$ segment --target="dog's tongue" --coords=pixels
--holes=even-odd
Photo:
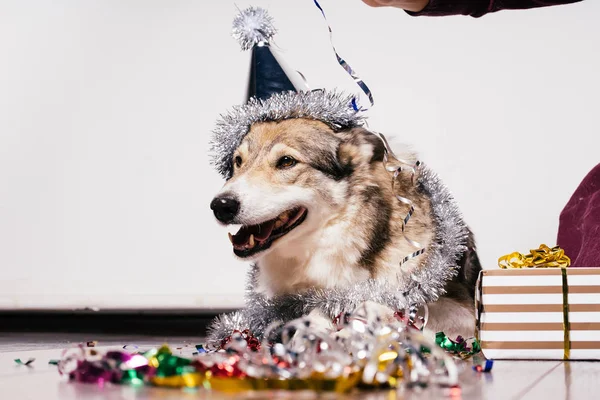
[[[233,245],[245,245],[249,240],[251,234],[253,234],[255,239],[259,241],[263,241],[267,239],[270,235],[273,230],[275,222],[276,221],[272,220],[258,225],[247,226],[243,226],[233,237]]]
[[[263,241],[268,238],[271,234],[274,228],[275,220],[271,220],[259,225],[253,226],[254,230],[254,231],[250,233],[253,233],[255,238],[256,239],[260,241]]]

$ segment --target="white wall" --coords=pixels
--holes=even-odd
[[[248,53],[241,53],[228,31],[236,10],[232,1],[139,0],[115,1],[0,1],[0,307],[183,307],[240,305],[246,266],[232,259],[225,231],[214,223],[208,204],[222,182],[208,165],[207,143],[217,115],[243,99],[248,69]],[[555,244],[559,213],[584,175],[599,161],[600,31],[600,3],[588,0],[576,5],[518,12],[504,12],[478,19],[466,17],[413,18],[396,9],[371,9],[358,0],[321,0],[333,28],[336,47],[372,88],[377,103],[370,113],[370,126],[414,146],[452,189],[478,239],[481,256],[487,268],[494,267],[498,256],[514,250],[525,251],[542,243]],[[326,26],[312,1],[236,1],[237,6],[260,5],[269,9],[281,31],[275,38],[287,63],[303,72],[313,87],[356,89],[332,56]]]

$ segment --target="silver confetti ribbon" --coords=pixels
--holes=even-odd
[[[383,323],[379,318],[369,318],[366,308],[358,308],[340,323],[338,333],[328,333],[312,325],[308,318],[299,318],[286,323],[274,322],[267,328],[259,351],[255,352],[250,350],[242,334],[232,334],[230,342],[223,348],[227,353],[239,356],[239,368],[252,378],[285,380],[292,379],[309,379],[316,374],[326,379],[343,379],[354,373],[360,373],[362,383],[374,386],[390,383],[394,386],[425,386],[433,384],[445,386],[452,386],[458,384],[458,368],[456,362],[430,339],[418,330],[405,323],[395,321]],[[203,359],[209,360],[220,353],[208,353],[197,358],[201,363]]]
[[[367,96],[370,102],[372,108],[374,104],[373,96],[371,91],[363,80],[358,75],[354,69],[339,55],[333,43],[333,33],[332,29],[327,20],[325,13],[323,9],[317,0],[313,0],[316,7],[320,10],[328,28],[330,38],[330,42],[335,55],[338,62],[347,73],[351,76],[354,81],[361,89]],[[365,111],[368,110],[364,108],[360,108],[357,104],[356,98],[353,98],[351,103],[353,108],[357,111],[359,110]]]
[[[425,249],[419,242],[409,239],[406,233],[406,226],[415,211],[414,205],[412,201],[396,193],[396,186],[397,180],[401,172],[408,170],[411,174],[411,182],[415,185],[415,178],[418,173],[418,169],[421,164],[419,160],[413,165],[407,161],[397,158],[384,135],[378,132],[372,132],[377,136],[378,136],[384,145],[385,149],[383,165],[387,172],[392,172],[392,177],[391,184],[392,190],[396,199],[409,207],[409,211],[403,220],[401,229],[405,240],[412,246],[416,248],[417,250],[403,258],[399,263],[399,267],[408,261],[424,253]]]

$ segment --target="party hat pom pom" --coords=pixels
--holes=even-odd
[[[240,43],[242,50],[249,50],[256,44],[262,42],[268,42],[276,32],[272,19],[266,10],[258,7],[250,7],[238,13],[233,22],[233,29],[232,33],[234,38]]]

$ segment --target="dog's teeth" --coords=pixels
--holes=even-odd
[[[233,244],[233,235],[229,232],[228,231],[228,236],[231,243]]]
[[[249,238],[248,245],[248,247],[249,249],[254,247],[255,245],[254,235],[252,233]]]
[[[280,219],[276,220],[276,221],[274,225],[275,230],[276,229],[282,226],[283,224],[283,222]]]

